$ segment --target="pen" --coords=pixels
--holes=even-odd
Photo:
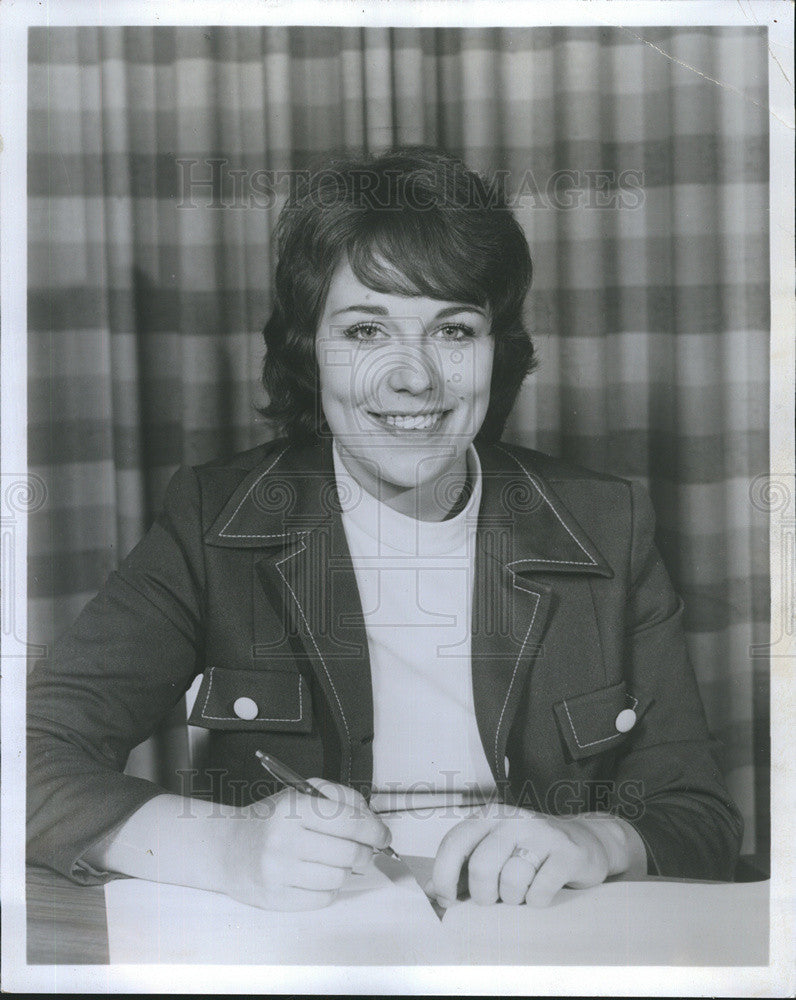
[[[258,749],[255,754],[263,768],[279,781],[286,785],[291,787],[304,794],[329,800],[328,797],[286,765],[274,757]],[[390,846],[374,850],[397,860],[402,861],[400,857]]]

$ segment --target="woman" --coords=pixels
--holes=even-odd
[[[501,806],[455,825],[439,847],[430,891],[449,903],[464,871],[475,901],[547,905],[561,886],[591,886],[620,873],[731,879],[737,855],[741,822],[721,780],[683,639],[679,603],[653,544],[653,512],[639,486],[498,442],[508,413],[535,356],[521,317],[532,269],[523,233],[506,208],[461,162],[438,152],[411,149],[319,170],[294,191],[280,218],[275,309],[265,331],[264,384],[285,437],[224,461],[176,473],[159,519],[62,641],[52,662],[38,665],[30,687],[29,857],[83,882],[103,881],[119,873],[213,889],[265,908],[309,908],[329,903],[350,871],[391,839],[375,808],[385,795],[417,790],[496,799]],[[209,729],[212,786],[195,782],[186,799],[121,773],[129,752],[179,700],[199,672],[204,677],[189,723]],[[268,783],[254,755],[265,749],[321,786],[334,805]],[[213,823],[185,823],[187,815],[214,818]]]

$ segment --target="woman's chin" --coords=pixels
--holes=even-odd
[[[357,468],[350,468],[350,461],[346,463],[351,473],[358,479],[357,472],[361,469],[367,470],[367,478],[373,482],[377,481],[388,489],[405,490],[418,489],[438,481],[448,473],[454,472],[462,460],[462,450],[449,440],[443,445],[436,443],[433,447],[404,449],[380,445],[357,450],[353,455]]]

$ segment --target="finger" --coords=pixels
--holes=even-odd
[[[357,854],[352,868],[354,871],[362,873],[371,866],[373,862],[374,854],[372,847],[366,845],[356,844]]]
[[[551,855],[542,865],[531,883],[525,898],[528,905],[541,908],[549,906],[555,896],[567,883],[572,876],[572,864],[566,856],[556,855]]]
[[[331,801],[319,798],[313,798],[308,802],[303,804],[301,812],[301,825],[306,829],[366,845],[377,849],[388,846],[391,839],[391,831],[376,815],[366,808],[362,809],[345,801]]]
[[[516,834],[522,832],[513,824],[504,824],[496,826],[475,848],[468,861],[468,886],[471,898],[481,905],[490,905],[496,903],[499,897],[499,881],[502,869],[509,859],[516,845]]]
[[[547,827],[539,825],[531,830],[527,823],[518,823],[512,820],[499,824],[479,843],[470,856],[468,864],[469,892],[474,901],[483,905],[492,905],[499,899],[505,899],[501,890],[501,880],[505,871],[504,885],[509,896],[517,903],[522,902],[529,885],[542,861],[549,853],[549,848],[543,850],[542,846],[549,837]],[[532,831],[535,835],[535,840],[540,842],[539,848],[529,849],[526,844]],[[525,857],[513,857],[521,846]]]
[[[526,894],[538,870],[527,860],[513,855],[504,864],[499,875],[498,892],[499,898],[505,903],[511,905],[520,905],[525,899]]]
[[[332,782],[322,778],[311,778],[307,781],[320,791],[326,799],[337,802],[341,806],[345,804],[351,808],[351,816],[355,818],[366,816],[370,817],[376,815],[378,822],[382,822],[378,816],[371,811],[369,804],[363,795],[352,787]],[[383,824],[388,837],[391,839],[391,832],[387,826]],[[389,843],[389,839],[384,843],[377,846],[385,846]],[[344,811],[340,810],[342,815],[346,815]]]
[[[313,862],[297,861],[291,864],[289,871],[285,878],[286,884],[293,888],[311,890],[317,892],[338,891],[346,879],[350,870]]]
[[[372,856],[372,849],[368,846],[312,830],[302,829],[297,832],[295,840],[296,855],[300,860],[325,864],[334,867],[349,869],[363,867]]]
[[[442,899],[455,900],[457,896],[457,884],[463,865],[475,848],[489,833],[494,826],[494,821],[479,819],[467,819],[457,824],[444,836],[438,849],[434,864],[432,880],[435,893]]]

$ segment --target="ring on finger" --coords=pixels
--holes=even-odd
[[[516,857],[528,863],[533,868],[534,874],[538,871],[542,864],[544,859],[528,848],[522,847],[516,847],[513,851],[510,857]]]

